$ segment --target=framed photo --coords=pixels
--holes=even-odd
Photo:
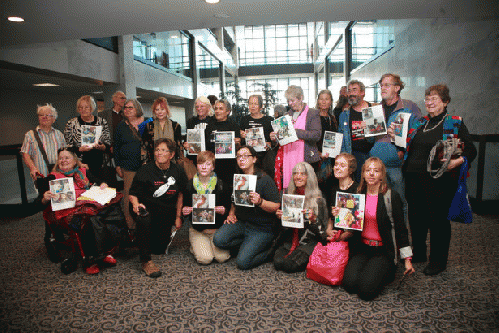
[[[233,190],[234,204],[236,205],[250,207],[254,207],[254,205],[250,199],[250,192],[255,192],[256,188],[257,175],[235,174],[233,180],[233,186],[234,184]]]
[[[69,208],[75,207],[76,199],[75,189],[74,187],[73,178],[62,178],[58,179],[49,181],[50,192],[57,197],[51,199],[51,206],[53,211],[57,211]]]
[[[283,214],[281,219],[283,227],[304,228],[304,219],[302,211],[303,210],[305,197],[304,195],[299,195],[283,194],[282,202],[282,206]]]
[[[336,197],[336,201],[335,205],[340,208],[339,214],[335,217],[335,221],[334,226],[338,228],[362,231],[364,224],[365,200],[365,194],[356,194],[341,192],[337,192]]]

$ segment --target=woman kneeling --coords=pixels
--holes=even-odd
[[[412,274],[414,270],[411,262],[412,256],[412,250],[409,244],[408,233],[404,220],[403,207],[399,194],[388,188],[386,177],[386,168],[380,159],[371,156],[363,165],[358,193],[366,194],[365,215],[365,220],[362,232],[354,232],[350,242],[350,256],[343,278],[343,288],[350,293],[357,293],[361,299],[372,300],[380,293],[383,287],[394,280],[397,260],[397,245],[400,250],[400,257],[405,260],[405,274]],[[335,217],[339,212],[339,207],[333,207],[332,213]],[[389,216],[390,210],[393,217],[393,225]],[[390,207],[386,207],[385,202],[389,202]],[[384,195],[388,196],[385,201]]]

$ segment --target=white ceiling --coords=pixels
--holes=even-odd
[[[495,18],[499,16],[498,0],[425,0],[252,0],[222,0],[217,4],[207,4],[202,0],[38,0],[2,0],[0,6],[0,48],[12,45],[90,38],[186,29],[212,28],[224,26],[294,23],[312,21],[338,21],[448,17]],[[6,21],[8,16],[21,16],[26,20],[22,23],[14,23]]]

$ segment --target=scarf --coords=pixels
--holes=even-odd
[[[153,136],[154,134],[153,139],[156,140],[162,138],[166,138],[171,140],[174,141],[174,134],[173,130],[172,121],[171,120],[167,118],[163,128],[162,129],[158,119],[153,120],[154,131]]]
[[[217,177],[215,173],[211,176],[207,186],[204,185],[200,182],[198,173],[196,173],[193,178],[193,183],[194,187],[196,190],[197,194],[211,194],[214,190],[217,183]]]
[[[77,188],[82,189],[88,190],[90,187],[90,183],[88,179],[83,173],[78,166],[74,166],[76,167],[70,171],[64,172],[58,168],[57,167],[57,171],[63,174],[64,176],[69,177],[73,177],[74,181],[75,184]]]

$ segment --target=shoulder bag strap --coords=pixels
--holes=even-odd
[[[391,199],[391,189],[388,189],[386,193],[383,195],[384,199],[385,206],[386,208],[387,214],[390,220],[392,228],[391,227],[392,240],[393,238],[394,254],[395,254],[394,261],[395,265],[397,265],[398,257],[398,251],[396,242],[395,229],[394,221],[393,217]]]
[[[41,153],[46,164],[47,168],[49,168],[48,156],[47,155],[44,147],[37,132],[36,127],[33,131],[35,139],[36,139],[39,149]],[[50,173],[50,170],[49,171]]]

